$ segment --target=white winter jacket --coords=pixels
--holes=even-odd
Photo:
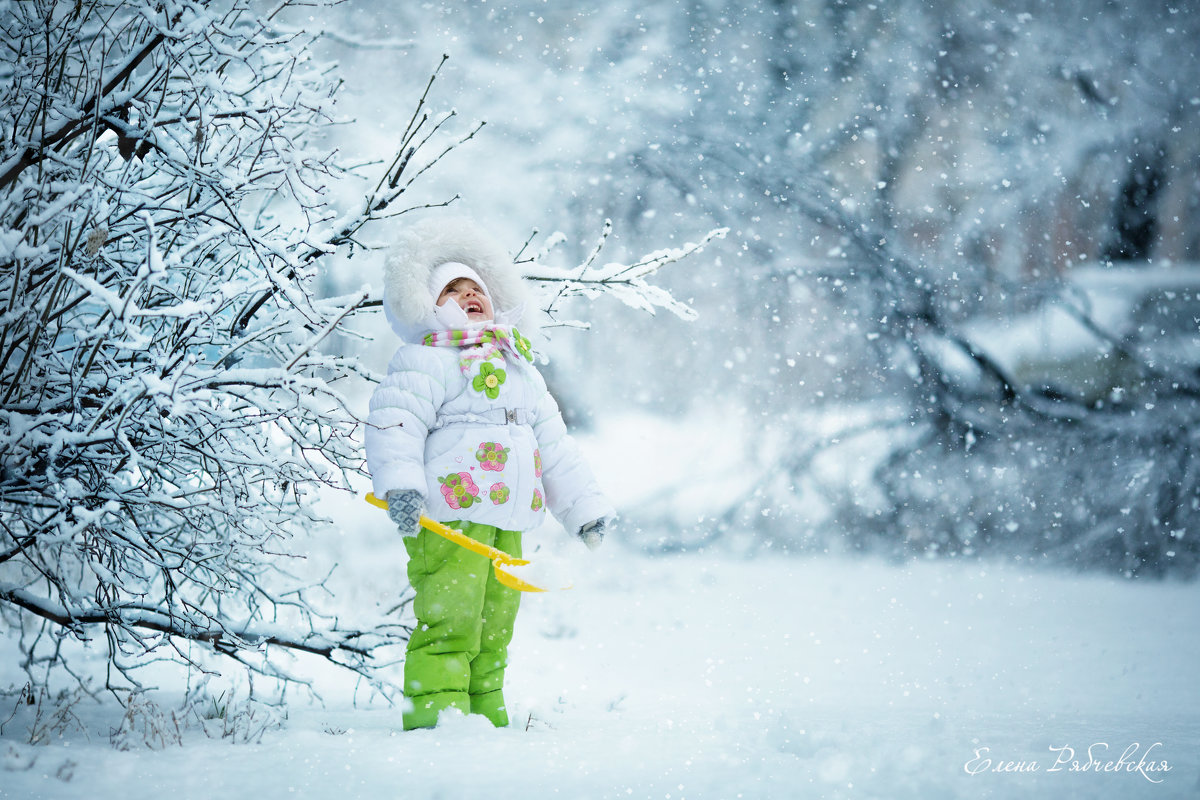
[[[445,336],[457,306],[417,318],[423,303],[412,303],[412,295],[422,293],[429,268],[453,259],[476,268],[503,303],[512,301],[497,270],[512,269],[510,260],[470,246],[471,238],[439,227],[433,234],[421,229],[400,244],[389,262],[384,302],[390,322],[405,341],[390,361],[387,375],[372,395],[365,435],[366,453],[375,495],[381,498],[394,489],[415,489],[424,495],[428,516],[444,521],[465,520],[509,530],[528,530],[540,524],[547,507],[570,533],[595,520],[612,518],[615,513],[566,430],[561,414],[540,373],[526,357],[528,343],[513,335],[509,326],[498,325],[502,338],[465,347],[424,345],[431,331]],[[498,346],[497,342],[520,343],[520,347]],[[424,307],[437,309],[427,295]],[[402,297],[411,307],[395,302]]]

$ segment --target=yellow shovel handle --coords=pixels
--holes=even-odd
[[[517,558],[496,548],[489,546],[470,538],[463,533],[433,520],[422,514],[418,520],[421,526],[471,551],[484,556],[492,561],[494,574],[501,584],[515,590],[525,592],[546,592],[544,588],[535,585],[504,569],[503,566],[522,566],[530,564],[528,560]],[[377,497],[372,493],[368,493],[365,499],[371,504],[384,509],[388,507],[387,501]]]
[[[492,561],[505,565],[521,566],[529,564],[528,560],[517,558],[496,548],[475,540],[458,530],[451,528],[422,514],[418,522],[421,526],[473,552],[480,554]],[[368,493],[366,497],[367,502],[383,509],[387,509],[387,502],[379,498],[372,493]]]

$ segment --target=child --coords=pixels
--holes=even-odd
[[[523,314],[523,281],[504,251],[469,222],[430,220],[405,232],[385,264],[385,314],[404,342],[390,362],[387,375],[372,395],[365,442],[375,496],[387,499],[389,514],[405,538],[417,625],[408,643],[403,689],[412,706],[402,717],[405,730],[434,726],[445,709],[485,715],[496,727],[509,724],[501,687],[521,593],[498,583],[487,559],[418,526],[421,512],[511,555],[521,556],[521,532],[540,524],[547,507],[563,525],[594,549],[615,514],[577,450],[541,375],[533,366],[529,343],[514,326]]]

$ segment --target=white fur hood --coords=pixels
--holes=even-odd
[[[472,221],[460,218],[424,219],[402,231],[385,259],[384,270],[384,307],[389,323],[403,340],[415,343],[424,333],[441,327],[435,314],[436,298],[429,284],[430,275],[435,266],[448,262],[460,262],[474,269],[486,283],[496,313],[497,323],[520,324],[527,298],[526,289],[517,267],[499,244]]]

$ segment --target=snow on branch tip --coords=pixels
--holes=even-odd
[[[574,296],[594,297],[609,294],[631,308],[653,314],[660,307],[685,320],[695,320],[698,315],[692,307],[676,298],[666,289],[648,283],[646,279],[662,268],[696,254],[713,241],[727,236],[728,228],[713,229],[697,242],[689,242],[679,247],[656,250],[630,262],[610,262],[596,267],[594,263],[611,230],[611,223],[606,223],[604,234],[587,259],[579,266],[569,269],[542,264],[532,259],[520,263],[525,279],[551,287],[557,286],[557,290],[542,309],[552,314],[561,300]],[[557,233],[549,237],[551,242],[562,243],[566,237]],[[544,248],[541,255],[545,256],[548,248]]]

